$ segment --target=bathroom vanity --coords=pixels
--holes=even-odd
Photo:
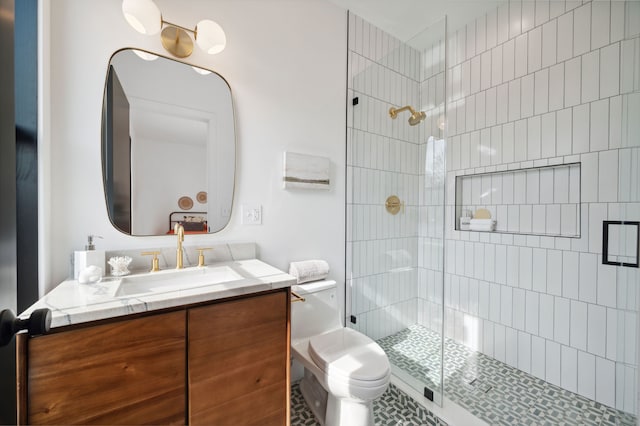
[[[207,268],[189,268],[182,271],[163,271],[87,285],[67,280],[21,315],[26,316],[35,309],[45,307],[52,309],[52,328],[49,334],[33,337],[23,334],[17,335],[18,367],[18,419],[20,424],[265,424],[281,425],[289,423],[290,286],[295,282],[294,278],[256,259],[220,263]],[[184,280],[185,285],[177,289],[171,285]]]

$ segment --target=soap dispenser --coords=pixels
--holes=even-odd
[[[101,236],[93,235],[89,235],[88,238],[87,245],[85,245],[85,250],[81,251],[74,251],[74,279],[78,279],[80,273],[88,267],[93,266],[99,267],[103,272],[105,269],[105,250],[95,250],[94,238],[102,238]]]

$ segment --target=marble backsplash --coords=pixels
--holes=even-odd
[[[211,265],[212,263],[236,260],[242,260],[253,259],[257,257],[257,248],[255,243],[251,242],[247,243],[219,243],[207,245],[191,246],[183,246],[183,261],[184,267],[198,266],[198,248],[211,248],[208,250],[204,251],[205,265]],[[147,272],[151,269],[153,256],[144,256],[140,253],[147,252],[158,251],[159,267],[162,270],[176,268],[176,246],[170,246],[168,247],[155,247],[144,249],[107,250],[105,254],[106,271],[105,276],[110,276],[111,269],[107,262],[111,257],[122,256],[128,256],[133,259],[128,268],[133,273],[138,273]]]

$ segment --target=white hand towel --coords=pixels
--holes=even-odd
[[[471,219],[470,221],[470,225],[482,225],[480,226],[494,225],[496,224],[496,220],[494,219]]]
[[[495,231],[496,225],[496,219],[470,219],[469,229],[473,231]]]
[[[307,260],[309,261],[291,262],[289,270],[289,274],[296,277],[298,284],[323,279],[327,277],[329,272],[329,266],[327,262],[323,260]]]

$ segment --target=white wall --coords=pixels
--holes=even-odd
[[[181,1],[156,0],[165,18],[188,27],[205,18],[215,19],[224,28],[228,39],[227,49],[217,56],[208,56],[195,47],[190,63],[215,70],[229,81],[235,99],[238,151],[234,207],[229,225],[220,233],[204,236],[186,236],[185,245],[232,241],[256,241],[260,259],[286,270],[290,261],[324,257],[332,267],[331,277],[342,283],[344,276],[345,134],[346,12],[325,0],[259,0]],[[165,55],[158,38],[141,35],[128,26],[121,14],[121,0],[57,0],[48,8],[43,6],[42,39],[50,43],[50,50],[42,53],[43,127],[42,196],[41,217],[41,290],[47,291],[69,276],[69,255],[84,246],[87,233],[105,236],[97,245],[108,250],[172,246],[175,239],[168,237],[130,237],[115,231],[107,218],[102,184],[100,154],[100,126],[103,90],[108,61],[113,52],[123,47],[138,47]],[[329,157],[332,162],[332,189],[328,191],[286,191],[282,189],[282,153],[286,150]],[[263,205],[263,226],[240,226],[240,207],[244,203],[257,203]]]

